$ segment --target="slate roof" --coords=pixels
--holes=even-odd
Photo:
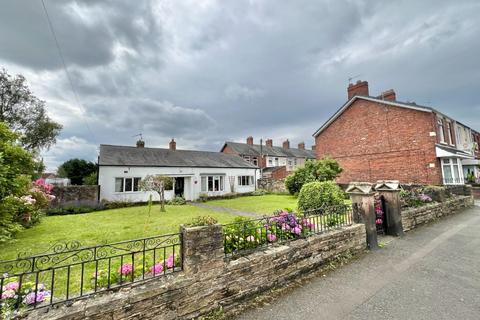
[[[100,147],[99,166],[131,166],[154,167],[199,167],[222,168],[250,168],[255,169],[257,167],[236,155],[227,154],[216,152],[185,150],[177,150],[173,151],[168,149],[156,148],[141,148],[129,146],[106,145],[102,144]]]
[[[271,147],[263,145],[262,148],[262,154],[267,156],[290,157],[312,159],[316,158],[315,152],[310,150],[303,150],[295,148],[284,149],[283,147],[275,146]],[[231,142],[226,142],[222,149],[222,150],[228,145],[233,150],[237,153],[241,155],[260,156],[260,145],[249,145],[245,143]]]

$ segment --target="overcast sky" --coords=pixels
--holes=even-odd
[[[272,138],[277,146],[288,137],[292,146],[303,140],[309,147],[313,142],[312,134],[345,100],[348,77],[370,81],[370,95],[377,95],[387,89],[394,88],[400,101],[410,101],[434,107],[476,129],[480,130],[480,104],[478,97],[480,86],[480,1],[424,1],[329,1],[223,0],[93,1],[44,0],[57,35],[80,105],[76,101],[51,34],[40,0],[3,0],[0,9],[0,65],[13,74],[24,73],[36,95],[47,102],[48,113],[65,127],[56,145],[43,154],[49,171],[70,157],[96,160],[99,144],[134,145],[137,138],[133,136],[141,132],[148,147],[166,147],[173,136],[177,141],[177,147],[185,149],[219,150],[225,140],[243,141],[251,134],[257,143],[260,138]]]

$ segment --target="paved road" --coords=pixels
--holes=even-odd
[[[480,208],[478,202],[476,207],[410,232],[403,238],[393,240],[384,248],[379,251],[367,254],[355,261],[323,277],[315,278],[301,287],[279,298],[270,304],[261,308],[247,311],[237,319],[260,319],[370,319],[459,319],[480,319]]]

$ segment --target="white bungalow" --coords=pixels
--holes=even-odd
[[[169,149],[155,148],[145,148],[143,140],[136,143],[138,147],[109,145],[100,145],[98,184],[100,185],[100,200],[115,201],[126,201],[137,202],[148,201],[149,195],[153,194],[153,200],[159,200],[159,195],[153,192],[140,191],[139,183],[146,175],[163,175],[175,178],[173,190],[166,190],[165,196],[168,201],[176,196],[182,196],[187,200],[197,200],[202,193],[211,196],[218,196],[234,192],[243,193],[255,191],[258,172],[258,167],[235,155],[216,152],[185,150],[176,150],[176,142],[172,139]]]

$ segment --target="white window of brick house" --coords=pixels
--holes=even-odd
[[[443,119],[441,118],[437,118],[437,126],[439,137],[440,137],[440,141],[441,143],[445,143],[445,139],[444,128]]]
[[[442,166],[443,184],[463,184],[464,182],[463,171],[460,160],[453,158],[442,158],[441,163],[442,161]]]
[[[252,163],[257,166],[258,164],[258,158],[257,157],[253,157],[252,159]]]
[[[454,145],[453,141],[452,130],[451,122],[447,120],[446,123],[446,127],[447,131],[448,141],[447,141],[450,145]]]
[[[279,166],[279,158],[275,158],[275,166]]]
[[[115,178],[115,192],[138,192],[139,190],[139,183],[141,179],[140,177],[130,177],[126,178]]]
[[[246,186],[253,185],[253,176],[238,176],[238,185],[242,186]]]
[[[272,158],[269,158],[268,161],[269,166],[273,166],[273,162]]]

